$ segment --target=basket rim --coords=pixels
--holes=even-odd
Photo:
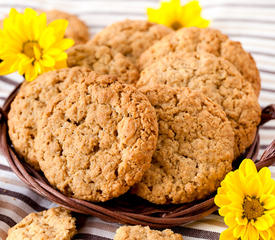
[[[65,195],[52,187],[42,175],[17,157],[15,150],[13,149],[9,138],[7,120],[7,115],[11,103],[16,95],[21,83],[13,91],[6,100],[2,108],[0,108],[0,127],[1,131],[0,142],[5,157],[14,173],[35,192],[49,200],[58,204],[74,212],[95,216],[107,221],[138,225],[147,225],[153,227],[160,228],[176,226],[200,219],[212,213],[218,209],[214,202],[214,198],[213,193],[201,201],[196,201],[186,204],[180,204],[168,206],[157,205],[148,202],[147,205],[149,205],[148,210],[140,213],[133,212],[133,208],[126,210],[127,206],[120,209],[115,207],[116,200],[109,200],[107,204],[103,203],[94,203],[65,196]],[[253,143],[241,158],[251,158],[255,161],[258,154],[259,146],[259,127],[272,119],[275,119],[275,104],[271,104],[262,110],[262,118]],[[256,164],[258,170],[275,162],[275,140],[270,144]],[[237,162],[242,160],[233,160]],[[141,202],[146,200],[137,200]],[[140,197],[134,196],[138,199]]]

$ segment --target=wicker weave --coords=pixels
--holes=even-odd
[[[98,217],[106,221],[116,222],[128,224],[138,224],[161,228],[174,226],[186,223],[200,219],[214,212],[217,208],[214,203],[214,198],[215,194],[210,195],[205,199],[199,201],[195,201],[187,204],[171,205],[167,205],[163,206],[150,203],[136,196],[126,194],[116,199],[111,200],[104,203],[93,203],[68,197],[64,195],[52,187],[44,177],[42,172],[38,172],[33,169],[23,161],[18,158],[13,148],[8,135],[7,116],[11,103],[16,95],[19,85],[11,94],[6,101],[2,109],[0,107],[1,118],[0,123],[1,133],[1,146],[4,154],[12,169],[18,177],[32,189],[39,194],[50,200],[62,206],[75,212],[86,214]],[[257,168],[259,169],[265,166],[269,166],[275,162],[275,139],[265,151],[261,158],[256,164]],[[242,159],[246,158],[250,158],[256,161],[259,147],[259,134],[257,133],[254,142],[241,157],[234,161],[233,168],[236,169],[239,165]],[[270,105],[262,110],[262,120],[260,126],[275,118],[275,105]]]

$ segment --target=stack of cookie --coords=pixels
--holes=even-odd
[[[185,203],[204,198],[216,190],[223,178],[232,169],[232,161],[241,155],[253,142],[260,119],[261,110],[258,103],[260,84],[259,74],[253,58],[244,50],[240,44],[231,40],[217,30],[211,29],[185,28],[175,32],[163,26],[143,21],[124,20],[107,27],[86,43],[76,45],[68,51],[68,68],[46,73],[29,83],[23,83],[12,105],[9,114],[9,134],[16,151],[24,160],[37,170],[42,170],[49,183],[68,196],[93,202],[106,201],[129,191],[155,204]]]

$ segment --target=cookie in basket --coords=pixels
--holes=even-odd
[[[139,77],[139,71],[135,65],[133,64],[131,60],[120,53],[113,51],[110,47],[106,46],[97,46],[92,43],[93,42],[89,42],[85,44],[80,44],[75,46],[71,48],[67,51],[68,57],[67,62],[69,67],[79,66],[83,66],[87,67],[96,72],[100,74],[107,74],[112,75],[117,77],[120,82],[131,84],[135,84]]]
[[[60,19],[64,19],[68,20],[69,23],[65,33],[65,37],[68,38],[72,38],[75,42],[75,44],[79,44],[86,43],[90,38],[89,30],[87,25],[75,15],[67,13],[62,11],[56,10],[48,10],[50,11],[45,11],[45,12],[47,16],[47,20],[49,23],[55,20]],[[42,12],[41,10],[40,13]]]
[[[157,141],[158,130],[156,114],[154,109],[146,97],[135,88],[129,85],[118,82],[116,78],[106,75],[100,75],[93,72],[82,82],[74,84],[68,89],[55,98],[47,107],[39,124],[36,146],[38,153],[38,158],[41,169],[50,183],[66,195],[76,198],[95,202],[108,200],[124,193],[134,184],[138,182],[149,167]]]
[[[47,104],[53,98],[76,81],[80,81],[88,76],[90,71],[89,69],[78,67],[53,71],[52,71],[39,76],[38,78],[31,82],[24,82],[21,87],[17,95],[11,105],[11,108],[8,115],[8,119],[9,135],[15,149],[18,154],[25,159],[25,161],[33,167],[38,170],[39,166],[35,148],[34,149],[37,133],[37,124],[40,120]]]
[[[76,230],[75,219],[71,216],[70,212],[61,207],[57,207],[51,209],[40,212],[30,214],[9,230],[7,240],[23,240],[21,239],[27,240],[40,239],[63,240],[70,240],[76,234]]]
[[[197,28],[194,27],[190,28],[183,28],[176,32],[165,37],[160,41],[156,43],[141,55],[139,63],[142,69],[145,67],[156,61],[161,57],[173,52],[180,52],[184,53],[183,58],[186,54],[200,51],[205,51],[224,58],[233,64],[243,76],[246,81],[250,82],[257,96],[259,95],[261,84],[260,75],[253,57],[243,49],[241,43],[230,40],[226,35],[222,34],[219,30],[208,28]]]
[[[200,90],[215,102],[221,105],[233,127],[235,135],[235,159],[241,154],[252,144],[255,137],[256,131],[261,118],[261,109],[258,103],[258,99],[251,86],[242,76],[232,64],[223,58],[204,52],[198,52],[195,54],[186,55],[181,53],[171,53],[144,69],[138,82],[137,86],[157,84],[166,84],[173,87],[187,87]]]
[[[179,234],[174,233],[171,229],[166,229],[162,231],[155,230],[151,230],[147,225],[147,227],[143,227],[143,226],[138,225],[136,226],[123,226],[118,229],[117,230],[115,235],[114,240],[183,240],[183,237]]]
[[[162,25],[156,24],[141,20],[127,20],[115,23],[107,27],[100,32],[96,34],[92,40],[93,44],[100,46],[108,46],[113,50],[120,53],[130,58],[134,64],[141,54],[154,43],[173,31],[169,28]]]
[[[153,157],[150,169],[146,171],[141,181],[133,187],[132,192],[149,201],[158,204],[167,204],[171,203],[176,204],[190,202],[204,197],[215,191],[226,174],[231,170],[234,157],[234,134],[231,125],[221,107],[213,102],[199,91],[192,91],[187,88],[174,88],[164,85],[146,87],[141,89],[155,108],[158,118],[159,134],[157,147]]]

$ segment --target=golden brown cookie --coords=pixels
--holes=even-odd
[[[100,75],[93,72],[82,82],[74,84],[66,91],[62,93],[49,104],[43,115],[39,128],[36,145],[39,152],[38,157],[41,169],[51,184],[65,194],[80,199],[92,201],[105,201],[123,194],[134,184],[140,180],[144,173],[150,166],[151,159],[156,146],[158,130],[155,110],[145,96],[132,86],[118,82],[116,78],[106,75]]]
[[[213,102],[199,91],[192,91],[187,88],[174,88],[164,85],[146,87],[141,89],[155,108],[158,118],[159,134],[157,147],[153,157],[150,169],[146,171],[141,181],[133,187],[133,193],[151,202],[158,204],[174,204],[190,202],[194,200],[201,199],[216,190],[224,176],[231,170],[231,165],[234,158],[234,136],[232,127],[221,107]]]
[[[145,227],[141,226],[137,225],[139,226],[123,226],[118,229],[117,228],[116,234],[114,238],[114,240],[183,240],[183,238],[180,234],[176,234],[172,231],[170,229],[166,229],[162,231],[152,230],[147,226]]]
[[[86,24],[76,16],[62,11],[56,10],[52,10],[48,11],[45,11],[45,12],[47,16],[47,22],[51,22],[58,19],[64,19],[68,20],[69,23],[65,33],[65,37],[73,39],[75,42],[75,44],[81,44],[86,43],[89,39],[90,37],[89,30]]]
[[[77,45],[71,48],[67,51],[68,55],[67,63],[69,67],[78,66],[83,66],[87,67],[96,72],[100,74],[107,74],[112,75],[117,77],[120,82],[131,84],[135,84],[139,77],[139,72],[136,66],[132,62],[131,60],[120,53],[116,53],[106,46],[96,46],[90,42],[89,43]]]
[[[224,59],[205,52],[200,52],[189,56],[179,53],[172,53],[149,66],[141,73],[141,77],[137,84],[139,86],[155,84],[166,84],[173,87],[187,87],[200,90],[215,102],[221,105],[234,130],[235,136],[235,157],[237,157],[245,151],[252,143],[255,137],[257,127],[260,122],[261,111],[257,98],[250,84],[246,81],[232,64]]]
[[[162,38],[166,35],[172,32],[172,30],[162,25],[156,24],[141,20],[127,20],[115,23],[107,27],[100,32],[95,35],[91,41],[98,46],[108,46],[113,50],[120,53],[125,56],[128,57],[135,63],[141,54],[154,43]]]
[[[71,216],[70,212],[60,207],[56,207],[58,208],[53,208],[48,210],[36,213],[32,213],[27,216],[17,224],[8,231],[8,235],[7,240],[32,240],[36,239],[51,240],[70,240],[76,234],[76,230],[75,219]]]
[[[246,81],[250,82],[257,96],[259,95],[261,84],[259,73],[255,62],[252,56],[243,49],[241,43],[230,40],[226,35],[222,34],[219,30],[208,28],[197,28],[194,27],[190,28],[183,28],[174,33],[167,36],[155,44],[145,52],[144,52],[140,58],[139,63],[142,69],[171,52],[180,52],[185,55],[189,53],[193,53],[199,51],[205,51],[224,58],[233,64],[243,76]]]
[[[75,67],[76,68],[58,70],[42,74],[38,78],[31,82],[24,82],[21,87],[17,95],[11,105],[11,108],[8,117],[9,135],[16,151],[19,155],[25,159],[25,161],[38,170],[40,168],[37,160],[36,151],[34,147],[37,134],[37,124],[41,118],[46,106],[50,100],[76,81],[81,81],[81,79],[86,78],[90,71],[91,70],[85,68]]]

